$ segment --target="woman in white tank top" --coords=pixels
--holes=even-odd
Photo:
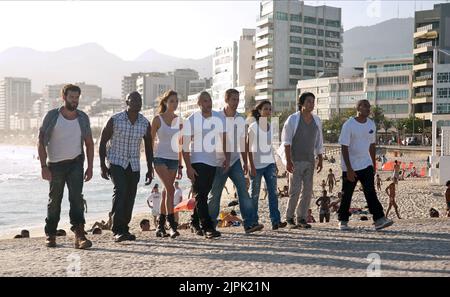
[[[181,151],[179,148],[179,134],[181,127],[179,118],[175,113],[178,106],[178,99],[177,94],[174,90],[169,90],[160,97],[158,115],[153,119],[151,132],[154,151],[154,168],[164,186],[162,193],[160,212],[156,234],[157,237],[166,237],[167,235],[164,229],[166,218],[170,225],[169,236],[173,238],[179,236],[177,229],[177,224],[174,217],[174,208],[173,204],[174,196],[174,182],[176,178],[180,180],[182,176],[181,155]],[[155,143],[155,138],[158,141]]]

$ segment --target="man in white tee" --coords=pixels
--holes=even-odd
[[[339,226],[341,230],[348,230],[349,211],[352,197],[357,182],[360,181],[363,187],[366,200],[371,214],[375,223],[375,229],[378,230],[391,226],[393,222],[385,217],[383,208],[377,197],[374,184],[375,166],[376,136],[376,126],[372,120],[368,118],[370,114],[370,104],[368,100],[361,100],[356,104],[357,116],[346,121],[342,128],[339,140],[342,152],[341,157],[341,165],[343,173],[343,197],[338,212]]]

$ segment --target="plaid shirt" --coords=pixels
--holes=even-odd
[[[133,172],[137,172],[140,171],[140,148],[142,139],[146,135],[148,127],[150,123],[142,114],[138,114],[138,118],[134,125],[132,125],[128,118],[126,111],[115,114],[112,118],[113,120],[113,134],[108,148],[107,155],[108,162],[111,164],[123,167],[125,170],[130,164]]]

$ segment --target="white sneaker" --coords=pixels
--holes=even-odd
[[[339,221],[339,229],[342,231],[347,231],[352,229],[348,226],[348,221]]]
[[[391,220],[385,217],[383,217],[375,221],[375,228],[377,231],[388,227],[392,225],[393,225],[394,222]]]

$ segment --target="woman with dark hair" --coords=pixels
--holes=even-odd
[[[174,185],[175,178],[181,179],[182,175],[181,157],[181,152],[179,148],[179,141],[181,125],[179,118],[175,113],[178,106],[178,100],[177,93],[172,90],[168,90],[160,97],[158,115],[153,119],[151,132],[152,136],[153,146],[155,148],[154,167],[160,179],[164,186],[162,193],[162,197],[160,211],[156,233],[156,237],[165,237],[165,227],[166,218],[170,226],[169,234],[171,238],[175,238],[180,235],[177,230],[177,225],[174,215],[173,203],[175,190]],[[155,138],[159,141],[154,145]]]
[[[247,145],[249,153],[250,173],[250,195],[254,204],[255,209],[254,213],[256,217],[252,219],[258,223],[258,203],[261,185],[261,180],[264,176],[267,188],[269,203],[270,217],[272,224],[272,230],[276,230],[279,228],[283,228],[288,224],[285,222],[281,222],[281,216],[278,208],[277,185],[277,168],[271,144],[272,142],[272,133],[269,119],[271,115],[272,109],[270,101],[265,100],[258,103],[251,113],[254,122],[249,125],[248,132]]]

